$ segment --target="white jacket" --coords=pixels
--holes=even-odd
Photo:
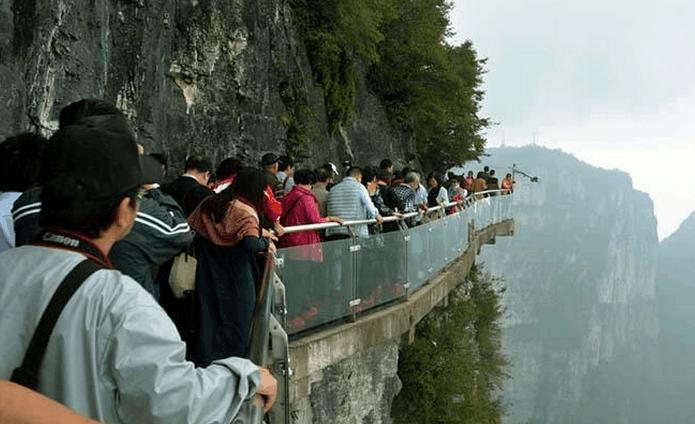
[[[238,358],[220,360],[203,369],[185,360],[185,346],[168,316],[148,293],[132,279],[115,270],[100,270],[86,280],[63,310],[50,339],[39,375],[39,391],[83,415],[108,423],[229,423],[237,413],[242,402],[255,394],[260,382],[260,375],[257,367],[247,360]],[[81,254],[69,251],[33,246],[25,246],[0,253],[0,379],[9,379],[13,370],[20,365],[39,319],[57,287],[70,270],[85,258]]]

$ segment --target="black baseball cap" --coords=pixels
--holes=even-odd
[[[45,184],[53,178],[60,176],[69,176],[80,182],[93,199],[103,199],[113,197],[136,190],[146,182],[142,170],[136,142],[129,128],[80,125],[70,125],[58,130],[51,138],[45,152],[41,184]]]
[[[264,167],[269,166],[275,163],[279,160],[278,156],[273,153],[267,153],[262,156],[261,161],[261,165]]]
[[[162,163],[155,158],[151,156],[147,155],[141,155],[139,159],[143,175],[143,180],[148,184],[159,184],[163,181],[164,177],[164,171]]]

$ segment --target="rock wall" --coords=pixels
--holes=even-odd
[[[398,377],[398,340],[393,341],[374,347],[365,352],[356,355],[321,370],[320,375],[314,376],[315,382],[311,384],[311,395],[292,404],[292,416],[294,424],[328,423],[337,424],[352,424],[356,423],[373,424],[387,424],[392,422],[390,417],[392,400],[401,389],[401,383]]]
[[[4,82],[0,106],[0,139],[20,131],[33,130],[49,134],[56,129],[59,109],[71,102],[86,97],[104,98],[117,104],[130,118],[140,140],[149,151],[166,151],[177,164],[190,152],[204,152],[217,160],[232,154],[254,165],[263,151],[288,151],[308,164],[347,160],[371,164],[384,157],[403,158],[407,149],[398,134],[390,128],[383,107],[365,86],[363,69],[357,103],[357,113],[352,123],[334,135],[329,134],[322,88],[316,84],[287,0],[0,0],[0,79]],[[288,143],[288,136],[299,132],[304,143]]]
[[[541,178],[537,185],[519,176],[515,197],[515,219],[518,230],[514,238],[499,239],[494,250],[486,248],[482,257],[491,272],[504,279],[508,288],[504,298],[508,316],[505,328],[505,349],[512,363],[511,376],[505,387],[505,399],[509,409],[508,423],[635,423],[628,418],[630,385],[638,384],[640,368],[638,362],[624,367],[636,353],[653,343],[658,332],[655,296],[655,277],[658,241],[652,202],[646,194],[634,190],[628,174],[595,168],[559,151],[535,147],[491,149],[491,157],[486,161],[501,174],[512,171],[502,168],[516,163],[520,169]]]

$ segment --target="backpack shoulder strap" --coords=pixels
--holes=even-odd
[[[35,391],[38,384],[38,373],[42,363],[47,345],[56,323],[62,311],[73,295],[86,279],[102,267],[89,259],[85,259],[69,272],[53,295],[42,315],[28,347],[21,365],[13,371],[11,381],[24,386]]]

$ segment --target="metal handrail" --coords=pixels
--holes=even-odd
[[[433,207],[427,209],[427,212],[422,211],[406,213],[399,216],[393,216],[383,217],[382,223],[393,222],[399,221],[422,215],[431,213],[455,206],[463,206],[467,207],[479,200],[475,196],[485,195],[495,193],[504,193],[508,190],[500,189],[495,190],[488,190],[469,194],[463,201],[451,202]],[[358,220],[346,221],[341,224],[336,222],[331,222],[290,226],[284,227],[284,234],[289,234],[307,231],[311,231],[322,230],[330,228],[347,227],[358,225],[369,225],[377,223],[376,219]]]

